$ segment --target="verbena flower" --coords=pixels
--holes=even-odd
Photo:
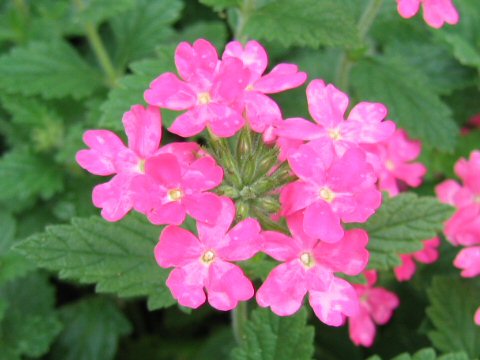
[[[459,19],[458,13],[454,5],[452,0],[397,0],[397,8],[400,15],[405,18],[410,18],[416,15],[420,9],[420,5],[422,5],[423,11],[423,18],[427,24],[434,28],[441,28],[446,23],[453,25],[458,23]]]
[[[431,239],[423,241],[423,248],[415,253],[409,254],[401,254],[400,256],[402,263],[401,265],[396,267],[394,270],[395,275],[398,281],[406,281],[411,279],[415,273],[416,269],[416,265],[415,261],[425,264],[430,264],[438,260],[439,254],[438,248],[440,245],[440,239],[437,237]]]

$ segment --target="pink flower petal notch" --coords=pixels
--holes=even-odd
[[[395,276],[398,281],[407,281],[411,279],[414,275],[416,271],[416,265],[415,261],[425,264],[430,264],[438,260],[439,256],[438,248],[440,245],[440,239],[437,237],[431,239],[423,241],[423,249],[411,254],[402,254],[401,257],[402,264],[394,269]]]
[[[422,5],[423,11],[423,17],[426,23],[430,26],[437,29],[443,27],[445,23],[452,25],[458,24],[459,19],[459,14],[453,3],[453,0],[397,0],[397,10],[401,16],[408,19],[416,15],[420,9],[420,5]]]
[[[197,222],[198,237],[186,230],[174,225],[167,226],[162,232],[154,252],[157,263],[164,268],[174,267],[167,280],[167,285],[171,291],[174,298],[183,306],[194,308],[198,308],[208,299],[209,304],[218,310],[227,311],[235,308],[239,301],[246,301],[253,297],[254,293],[253,285],[240,268],[231,262],[248,260],[260,250],[260,225],[255,219],[248,218],[240,222],[230,229],[235,216],[235,206],[229,198],[220,197],[221,207],[217,222],[213,224]]]

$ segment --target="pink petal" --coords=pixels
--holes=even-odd
[[[193,43],[193,47],[188,42],[183,42],[178,45],[175,54],[175,63],[178,71],[182,78],[188,81],[195,81],[197,77],[208,77],[212,78],[218,62],[219,62],[217,52],[214,46],[208,41],[203,39],[199,39]]]
[[[253,131],[260,133],[263,133],[268,127],[277,122],[282,120],[282,117],[280,109],[275,101],[264,95],[257,92],[250,91],[245,93],[244,100],[246,116]]]
[[[326,172],[336,158],[333,148],[330,142],[318,140],[320,141],[314,141],[304,145],[301,145],[297,151],[289,155],[288,161],[294,173],[303,180],[309,180],[318,184],[322,184],[325,182]]]
[[[471,155],[469,160],[462,158],[455,164],[455,171],[457,175],[461,178],[465,186],[477,194],[480,194],[480,182],[478,179],[480,172],[480,151],[472,151]]]
[[[414,16],[419,10],[421,0],[397,0],[398,5],[397,9],[400,15],[404,18],[410,18]]]
[[[185,219],[186,213],[184,206],[178,201],[172,201],[157,206],[150,210],[147,214],[149,221],[156,225],[170,224],[171,225],[179,225],[183,223]]]
[[[190,164],[197,159],[197,155],[201,149],[197,143],[191,142],[176,142],[174,143],[170,143],[163,146],[159,149],[158,154],[167,153],[174,154],[182,167]]]
[[[346,230],[344,237],[339,241],[332,244],[319,241],[314,250],[315,258],[323,265],[330,268],[333,272],[341,272],[353,276],[360,274],[366,268],[369,258],[369,253],[366,248],[368,241],[368,235],[366,231],[360,229]]]
[[[375,143],[386,140],[395,133],[396,126],[394,122],[388,120],[383,122],[388,112],[386,106],[380,103],[361,102],[352,109],[345,124],[354,125],[354,129],[349,138],[350,138],[357,143]]]
[[[367,286],[369,287],[373,287],[376,283],[378,279],[378,275],[376,271],[374,270],[366,270],[365,272],[364,270],[364,275],[367,281]]]
[[[202,254],[202,246],[198,239],[190,232],[177,226],[167,226],[161,233],[159,240],[154,250],[155,258],[159,266],[164,268],[173,267],[179,267],[184,266],[191,262],[198,260]]]
[[[333,271],[322,264],[317,264],[306,271],[307,290],[312,291],[324,291],[328,290],[334,278],[334,274]]]
[[[258,303],[261,307],[271,307],[272,312],[280,316],[288,316],[293,314],[299,310],[302,305],[304,297],[307,291],[305,276],[305,270],[298,260],[294,260],[280,265],[274,268],[257,292],[256,298]]]
[[[327,182],[333,191],[352,193],[364,187],[375,183],[376,179],[373,169],[370,164],[367,163],[365,152],[359,148],[348,150],[341,158],[333,162],[328,172]]]
[[[220,260],[216,260],[210,267],[208,281],[206,285],[208,296],[208,300],[211,306],[219,310],[226,311],[230,310],[236,307],[239,301],[246,301],[253,297],[254,293],[254,289],[251,281],[247,278],[239,267],[233,264]]]
[[[400,256],[401,258],[402,264],[394,269],[395,277],[396,277],[398,281],[407,281],[411,279],[415,273],[416,269],[416,265],[411,255],[402,255]]]
[[[166,282],[166,284],[169,288],[174,298],[178,301],[180,305],[196,309],[204,303],[206,299],[205,293],[203,289],[204,283],[208,275],[208,268],[199,262],[192,262],[185,266],[174,269],[170,274]]]
[[[118,174],[112,178],[109,182],[95,186],[92,194],[93,204],[97,207],[102,209],[101,213],[102,217],[108,221],[114,222],[119,220],[125,216],[133,207],[133,192],[131,187],[132,177],[131,175]]]
[[[222,58],[225,59],[229,57],[237,58],[241,60],[245,66],[249,69],[251,74],[250,83],[257,80],[262,75],[266,68],[268,63],[268,57],[266,52],[262,45],[256,41],[252,40],[248,41],[244,49],[242,44],[238,41],[233,41],[228,43],[223,54]]]
[[[117,173],[114,162],[116,157],[119,152],[125,149],[125,146],[118,136],[112,132],[107,130],[89,130],[84,133],[83,140],[91,148],[87,150],[80,150],[76,155],[76,161],[81,167],[93,174],[105,176]]]
[[[353,316],[357,314],[359,310],[359,304],[358,297],[353,287],[345,280],[338,278],[333,278],[327,291],[309,291],[309,302],[317,317],[326,324],[332,326],[340,326],[344,324],[345,318],[347,316]]]
[[[480,325],[480,308],[478,308],[475,313],[474,318],[474,320],[475,324]]]
[[[347,223],[350,222],[363,222],[367,221],[370,216],[374,214],[376,210],[380,207],[382,200],[382,193],[372,186],[363,188],[363,190],[359,190],[354,196],[354,200],[356,204],[355,210],[351,212],[341,212],[339,209],[338,213],[342,221]]]
[[[460,251],[454,260],[454,264],[456,268],[462,269],[461,276],[464,277],[474,277],[480,274],[480,246],[472,246],[474,247],[465,248]]]
[[[298,66],[293,64],[284,64],[286,63],[275,66],[269,73],[258,80],[254,85],[254,89],[260,92],[267,94],[276,93],[301,86],[307,80],[307,74],[303,72],[298,72]]]
[[[185,138],[193,136],[199,134],[205,127],[208,116],[208,112],[205,106],[197,106],[197,107],[177,117],[171,126],[168,130],[173,133]]]
[[[397,129],[391,138],[389,138],[387,143],[389,147],[390,156],[394,163],[400,163],[416,159],[420,155],[422,146],[420,141],[411,140],[405,130],[401,129]]]
[[[196,105],[197,97],[195,93],[188,84],[182,81],[173,73],[164,73],[158,77],[150,84],[150,88],[144,92],[144,96],[145,100],[148,104],[173,110],[186,110]]]
[[[305,233],[304,228],[304,216],[303,212],[298,212],[289,216],[288,216],[286,220],[291,234],[293,238],[298,244],[298,248],[302,250],[308,250],[308,251],[312,250],[317,243],[318,239],[310,236]]]
[[[472,205],[458,210],[445,224],[445,234],[449,240],[455,245],[461,245],[468,246],[478,244],[480,237],[480,205]]]
[[[367,347],[372,346],[376,333],[376,327],[373,321],[370,317],[367,309],[362,305],[360,305],[360,309],[358,314],[349,318],[349,334],[352,341],[356,346],[361,345]]]
[[[424,241],[424,248],[421,250],[413,254],[413,257],[418,261],[422,263],[429,264],[434,262],[438,260],[439,256],[439,252],[438,248],[440,245],[440,239],[437,237]]]
[[[213,133],[219,137],[230,137],[236,134],[245,124],[245,120],[241,114],[235,110],[228,106],[224,105],[211,103],[207,105],[208,109],[209,119],[209,124],[211,129]]]
[[[196,160],[189,165],[182,178],[183,187],[192,191],[197,192],[209,190],[214,188],[220,185],[223,179],[223,170],[212,157],[205,157]]]
[[[393,314],[393,310],[397,308],[400,303],[399,299],[396,294],[385,289],[381,288],[374,288],[370,290],[368,300],[369,305],[370,309],[370,313],[372,317],[377,324],[382,325],[386,324],[390,319]]]
[[[280,197],[280,202],[282,206],[282,214],[287,215],[293,214],[295,212],[304,209],[312,204],[318,197],[318,187],[303,181],[299,180],[291,183],[287,185],[282,189]]]
[[[206,193],[194,193],[186,196],[181,200],[184,206],[186,211],[190,216],[199,221],[208,224],[214,224],[217,219],[220,215],[220,212],[222,208],[222,204],[219,196],[213,193],[204,192]]]
[[[341,225],[339,217],[333,212],[328,204],[320,199],[305,209],[304,226],[305,233],[312,237],[329,243],[333,243],[341,240],[344,235],[344,231]]]
[[[439,28],[443,26],[445,22],[450,24],[454,24],[458,23],[459,18],[458,13],[453,5],[450,0],[427,0],[423,2],[423,15],[425,22],[434,28]]]
[[[297,139],[306,141],[309,140],[317,139],[323,136],[327,136],[325,130],[310,121],[306,120],[302,118],[290,118],[280,123],[280,124],[276,131],[277,135],[292,139]]]
[[[243,261],[251,258],[260,250],[261,244],[261,240],[260,236],[261,228],[257,220],[251,218],[247,218],[239,223],[229,231],[223,239],[221,244],[216,244],[216,250],[221,258],[228,261]]]
[[[410,186],[413,187],[418,187],[422,183],[423,177],[427,173],[427,168],[423,164],[417,163],[412,163],[410,164],[405,163],[401,164],[397,164],[393,172],[396,178],[402,180]]]
[[[178,161],[175,155],[169,154],[162,154],[148,159],[145,164],[145,173],[154,178],[158,182],[165,187],[169,189],[178,188],[181,183],[181,169]]]
[[[151,106],[146,109],[140,105],[136,105],[131,107],[130,111],[126,112],[122,119],[128,139],[129,148],[136,152],[141,158],[145,159],[148,157],[153,156],[158,149],[160,144],[162,133],[162,125],[160,112],[158,108]]]
[[[347,95],[339,90],[332,84],[325,85],[325,83],[321,80],[314,80],[307,86],[307,96],[309,111],[311,115],[317,123],[328,129],[335,128],[343,122],[345,112],[348,106],[349,100]]]
[[[265,231],[262,233],[263,243],[262,251],[276,260],[281,261],[287,261],[295,259],[302,249],[302,245],[296,238],[292,238],[286,235],[279,232],[273,231]]]
[[[200,222],[197,222],[197,227],[199,238],[202,242],[207,244],[207,246],[211,247],[216,248],[216,244],[221,241],[225,236],[231,225],[235,216],[235,206],[232,200],[227,197],[220,197],[221,205],[221,209],[219,214],[216,220],[213,224],[208,224]]]
[[[225,58],[222,62],[215,77],[211,90],[212,100],[216,102],[230,103],[236,100],[243,92],[247,86],[250,76],[249,69],[245,68],[241,60],[234,58]]]

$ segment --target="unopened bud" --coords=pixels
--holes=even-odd
[[[239,221],[245,219],[250,216],[249,215],[250,207],[248,203],[240,200],[236,202],[236,217],[237,221]]]
[[[229,197],[230,198],[235,199],[239,197],[239,193],[237,189],[229,185],[223,184],[222,185],[216,188],[215,191],[216,193],[220,195]]]
[[[257,200],[256,203],[259,208],[270,214],[274,214],[278,213],[281,207],[280,203],[278,198],[273,196],[266,196]]]

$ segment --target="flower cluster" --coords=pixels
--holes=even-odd
[[[154,250],[156,261],[162,268],[173,268],[166,283],[175,299],[183,306],[197,308],[207,301],[213,308],[229,311],[255,295],[255,284],[242,270],[242,264],[255,256],[257,261],[266,260],[268,256],[279,262],[256,292],[257,303],[282,316],[294,314],[301,307],[307,294],[310,304],[318,318],[328,325],[340,326],[350,317],[352,337],[356,343],[368,346],[372,343],[375,331],[373,322],[369,319],[367,335],[360,335],[363,319],[371,316],[376,324],[386,323],[399,300],[385,290],[372,288],[374,281],[370,274],[368,285],[353,285],[339,275],[355,276],[364,272],[369,259],[367,231],[359,229],[345,230],[344,224],[366,222],[381,205],[381,189],[397,195],[403,185],[418,186],[425,171],[422,165],[412,162],[420,153],[420,144],[409,140],[403,130],[397,129],[394,122],[386,119],[388,109],[381,103],[360,102],[346,115],[349,97],[333,85],[318,79],[310,82],[306,91],[309,110],[314,122],[300,118],[283,119],[280,107],[268,95],[297,87],[305,83],[307,75],[292,64],[279,64],[266,74],[268,59],[265,49],[255,40],[244,45],[236,41],[229,43],[221,57],[209,42],[201,39],[192,44],[181,43],[174,54],[178,74],[165,73],[154,79],[144,94],[148,107],[134,105],[123,117],[128,147],[112,132],[105,130],[88,130],[83,138],[89,148],[77,152],[77,161],[83,168],[96,175],[113,176],[108,182],[94,187],[93,201],[107,221],[118,221],[132,209],[143,214],[155,225],[166,225]],[[184,138],[200,134],[210,137],[206,149],[193,142],[178,142],[161,146],[162,125],[161,108],[180,112],[168,130]],[[196,233],[182,227],[187,215],[196,221]]]
[[[457,246],[464,246],[457,256],[454,261],[454,265],[458,268],[462,270],[461,275],[464,277],[474,277],[480,275],[480,166],[480,151],[473,151],[470,155],[470,159],[461,158],[455,165],[455,171],[457,175],[462,181],[463,185],[454,180],[447,180],[443,182],[436,187],[436,193],[440,200],[455,207],[456,211],[452,217],[445,223],[445,228],[444,232],[448,241]],[[480,326],[480,307],[475,314],[475,322]]]
[[[405,18],[410,18],[416,15],[420,9],[420,5],[422,5],[423,11],[423,18],[427,24],[434,28],[441,28],[446,23],[453,25],[458,23],[459,19],[459,16],[457,11],[451,0],[397,0],[397,8],[400,15]]]

